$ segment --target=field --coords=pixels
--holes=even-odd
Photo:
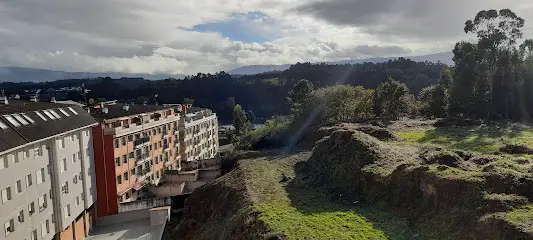
[[[500,125],[485,125],[469,127],[438,127],[426,126],[400,129],[396,134],[400,137],[411,143],[439,146],[450,149],[456,149],[473,151],[483,153],[491,153],[498,152],[500,148],[508,144],[521,144],[533,146],[533,127],[519,124],[504,124]]]
[[[294,166],[300,161],[309,158],[309,152],[285,157],[270,157],[240,162],[246,176],[247,185],[254,203],[255,210],[262,212],[259,219],[266,223],[274,232],[283,234],[289,239],[375,239],[412,239],[416,234],[411,229],[407,221],[391,214],[373,207],[362,205],[356,202],[349,203],[334,199],[333,195],[317,187],[312,187],[301,180],[299,176],[295,176]],[[294,179],[288,184],[279,182],[283,173]]]

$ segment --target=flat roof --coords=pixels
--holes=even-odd
[[[121,222],[114,224],[102,226],[98,226],[94,227],[88,237],[84,238],[87,240],[137,240],[141,239],[152,240],[161,239],[164,229],[165,225],[159,225],[152,227],[150,225],[150,218],[145,218],[147,219],[142,219],[129,221],[125,222]]]
[[[113,105],[106,105],[105,108],[107,108],[108,113],[104,113],[101,108],[91,107],[91,115],[95,118],[99,120],[105,120],[124,117],[137,115],[140,114],[173,109],[175,108],[171,106],[153,105],[128,105],[128,110],[124,109],[125,104],[118,103]]]

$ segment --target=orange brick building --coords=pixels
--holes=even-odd
[[[180,150],[178,125],[180,117],[172,106],[140,105],[124,105],[113,102],[109,105],[102,104],[91,109],[92,115],[101,123],[93,129],[93,138],[97,194],[98,198],[97,205],[97,216],[116,215],[119,211],[119,203],[136,200],[142,187],[147,184],[157,185],[162,177],[164,169],[170,169],[177,170],[181,169],[180,160]]]

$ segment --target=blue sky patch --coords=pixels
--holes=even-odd
[[[194,26],[191,30],[198,32],[217,32],[230,39],[236,41],[240,41],[248,43],[256,42],[261,43],[271,40],[268,33],[261,32],[261,30],[256,28],[257,24],[261,24],[256,20],[266,19],[264,24],[270,24],[274,22],[273,20],[263,13],[259,12],[249,12],[251,13],[237,14],[232,15],[230,19],[226,21],[220,22],[202,24]]]

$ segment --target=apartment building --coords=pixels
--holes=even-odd
[[[91,229],[94,217],[94,205],[96,198],[91,128],[98,124],[88,113],[79,106],[42,102],[28,102],[8,99],[0,96],[0,223],[4,225],[4,230],[0,235],[0,239],[17,240],[84,239]]]
[[[180,170],[180,161],[179,136],[177,128],[180,117],[171,106],[141,105],[133,105],[117,104],[114,100],[91,108],[91,114],[101,123],[93,129],[96,165],[96,179],[99,200],[97,210],[98,216],[105,216],[119,213],[119,203],[138,200],[140,189],[147,184],[157,185],[162,177],[164,169]]]
[[[187,106],[182,113],[182,117],[179,122],[180,149],[181,161],[186,162],[190,162],[205,159],[216,158],[219,146],[218,141],[218,119],[215,113],[208,109],[204,109],[194,108]]]

